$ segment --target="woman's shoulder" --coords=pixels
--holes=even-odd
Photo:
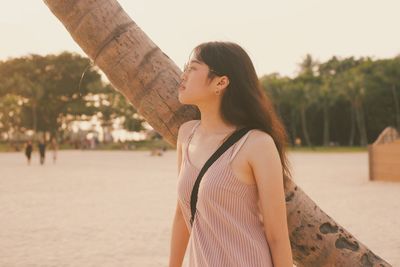
[[[279,163],[279,157],[280,157],[278,149],[272,136],[268,133],[258,129],[253,129],[250,134],[248,139],[245,145],[245,152],[247,159],[247,161],[252,168],[259,168],[263,166],[265,167],[266,161],[264,160],[268,159],[268,162]],[[279,164],[275,166],[280,166]]]
[[[263,142],[267,141],[272,140],[272,136],[268,133],[260,129],[251,129],[249,132],[249,139],[256,143],[259,142]]]
[[[190,120],[181,124],[178,131],[178,142],[181,142],[187,138],[193,128],[200,120]]]
[[[249,155],[253,154],[254,155],[256,151],[264,150],[265,152],[265,148],[271,148],[271,145],[275,145],[274,141],[271,135],[268,133],[262,130],[258,129],[251,129],[248,134],[247,140],[244,144],[244,148],[249,152]]]

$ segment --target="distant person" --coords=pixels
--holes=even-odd
[[[153,156],[162,156],[163,154],[163,150],[159,148],[153,148],[151,151],[150,155]]]
[[[94,135],[89,141],[90,145],[90,149],[96,149],[96,139]]]
[[[297,137],[296,136],[295,142],[295,146],[297,146],[297,147],[301,146],[302,143],[301,138]]]
[[[38,145],[40,157],[40,164],[43,165],[45,160],[45,155],[46,145],[44,141],[42,140],[41,139]]]
[[[27,158],[27,162],[29,166],[30,165],[31,159],[32,149],[33,151],[32,141],[29,140],[26,144],[25,149],[25,154]]]
[[[53,163],[56,163],[57,159],[58,146],[57,141],[55,137],[54,136],[51,140],[51,147],[53,154],[52,153],[53,159]]]

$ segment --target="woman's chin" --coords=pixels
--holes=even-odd
[[[186,104],[185,101],[184,97],[182,96],[182,92],[179,92],[178,97],[178,101],[182,104]]]
[[[178,96],[178,100],[181,104],[186,105],[191,105],[192,103],[181,94],[181,91]]]

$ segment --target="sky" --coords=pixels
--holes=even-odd
[[[276,72],[282,75],[294,76],[298,70],[298,66],[307,53],[322,62],[335,55],[341,57],[356,56],[369,56],[376,59],[394,57],[400,54],[400,18],[398,14],[400,7],[400,0],[253,0],[240,1],[216,0],[204,0],[200,1],[182,0],[155,1],[151,0],[119,0],[122,7],[147,35],[181,68],[195,46],[205,41],[229,41],[238,43],[247,51],[254,63],[258,76]],[[26,55],[30,53],[40,54],[59,53],[63,51],[70,51],[85,54],[73,40],[64,27],[41,0],[0,0],[1,7],[0,12],[0,60]]]

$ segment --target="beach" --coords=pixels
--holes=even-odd
[[[161,157],[153,156],[147,151],[59,151],[58,160],[54,165],[49,152],[44,166],[39,165],[38,155],[34,152],[31,166],[27,165],[23,153],[0,153],[0,267],[42,266],[168,266],[171,229],[177,198],[177,166],[176,151],[170,150]],[[289,157],[293,170],[293,180],[330,216],[375,253],[394,266],[400,266],[400,183],[368,181],[368,156],[366,152],[332,153],[290,152]]]

